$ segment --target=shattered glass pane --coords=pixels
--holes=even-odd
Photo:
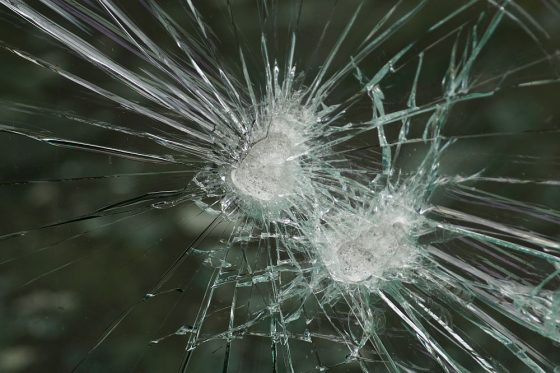
[[[560,52],[560,3],[556,0],[373,1],[301,0],[122,1],[110,0],[0,0],[1,105],[0,352],[0,371],[293,372],[433,372],[556,372],[560,370]]]

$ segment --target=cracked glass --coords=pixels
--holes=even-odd
[[[555,0],[388,1],[326,0],[176,0],[170,1],[62,0],[34,1],[0,0],[0,131],[1,151],[0,204],[0,371],[155,372],[479,372],[560,372],[560,106],[560,4]]]

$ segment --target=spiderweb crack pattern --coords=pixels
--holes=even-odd
[[[468,0],[455,2],[415,1],[155,1],[72,0],[30,1],[2,0],[1,53],[18,78],[11,81],[9,68],[2,69],[6,80],[0,125],[5,163],[1,184],[6,221],[0,234],[1,293],[6,305],[0,312],[7,325],[0,354],[0,370],[107,371],[393,371],[521,371],[550,372],[560,367],[560,284],[558,120],[560,5],[557,1]]]

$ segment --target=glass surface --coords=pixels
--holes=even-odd
[[[560,56],[560,4],[556,1],[380,1],[328,0],[18,1],[0,0],[0,213],[0,372],[314,372],[436,372],[441,371],[556,372],[560,364]]]

